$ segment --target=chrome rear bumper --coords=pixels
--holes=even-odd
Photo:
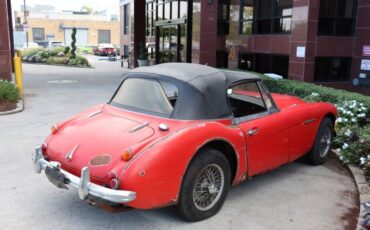
[[[37,147],[32,157],[33,162],[33,166],[36,173],[40,173],[44,170],[45,171],[47,167],[51,167],[59,171],[63,175],[65,180],[64,184],[68,187],[72,187],[78,189],[78,192],[80,199],[84,200],[88,198],[89,195],[108,201],[115,203],[127,203],[136,199],[136,192],[110,189],[90,182],[90,174],[88,166],[81,169],[81,178],[78,177],[60,168],[60,162],[50,162],[45,159],[42,154],[41,147]]]

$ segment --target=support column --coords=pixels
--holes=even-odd
[[[218,20],[218,6],[219,0],[201,0],[201,6],[200,37],[200,41],[199,64],[206,64],[210,66],[216,67],[217,55],[217,50],[225,50],[226,35],[218,36],[217,32]]]
[[[290,46],[289,74],[289,78],[292,79],[310,82],[312,82],[314,78],[314,68],[316,49],[316,44],[317,28],[319,9],[319,0],[303,0],[301,1],[294,1],[293,4],[292,26]]]
[[[8,21],[8,3],[10,3],[10,0],[0,0],[0,79],[7,80],[11,80],[11,73],[12,71],[11,60],[12,54],[11,56],[10,37],[9,30],[12,28],[9,28],[10,23]]]
[[[140,45],[142,42],[145,46],[146,44],[146,33],[145,28],[146,22],[145,24],[146,18],[146,1],[142,0],[134,0],[134,6],[133,15],[131,15],[132,23],[131,22],[132,27],[130,28],[134,29],[131,32],[132,37],[132,41],[134,42],[133,52],[133,56],[134,66],[137,67],[137,60],[139,55],[140,49]]]

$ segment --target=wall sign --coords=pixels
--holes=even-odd
[[[305,58],[306,47],[304,46],[297,46],[296,55],[296,57],[301,58]]]
[[[370,71],[370,60],[367,59],[363,59],[361,63],[361,70],[365,70]]]
[[[365,57],[370,57],[370,45],[364,45],[363,47],[363,51],[362,55]]]

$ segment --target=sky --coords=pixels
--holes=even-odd
[[[107,9],[117,13],[119,12],[119,0],[26,0],[26,5],[44,4],[49,5],[53,5],[56,9],[57,10],[73,10],[77,11],[81,9],[81,7],[85,5],[89,6],[93,8],[93,10],[99,11]],[[23,5],[23,0],[11,0],[12,6],[12,10],[20,10],[21,5]]]

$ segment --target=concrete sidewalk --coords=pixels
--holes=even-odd
[[[0,229],[152,229],[259,229],[311,229],[316,230],[327,229],[354,229],[357,223],[358,209],[357,191],[352,179],[336,159],[332,158],[323,166],[313,167],[300,162],[294,163],[255,178],[232,189],[221,211],[214,217],[198,223],[187,223],[178,218],[172,207],[156,210],[136,210],[128,212],[112,214],[95,208],[80,200],[76,192],[58,189],[51,184],[44,175],[35,174],[32,169],[31,156],[35,146],[41,144],[50,131],[52,125],[90,106],[108,101],[120,81],[122,73],[127,70],[121,69],[119,62],[98,62],[94,64],[95,69],[85,69],[25,64],[23,68],[25,85],[25,110],[21,113],[0,117],[0,202],[1,206],[0,217]]]

